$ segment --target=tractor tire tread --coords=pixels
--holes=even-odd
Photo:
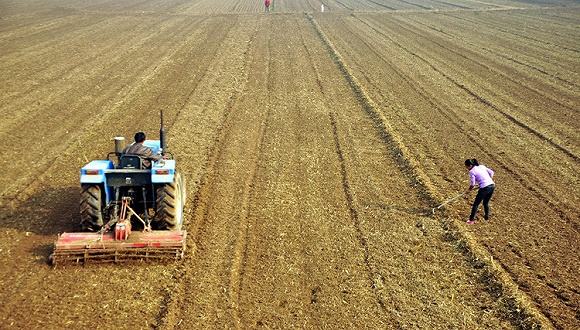
[[[158,227],[171,230],[179,230],[181,219],[178,219],[178,207],[182,207],[183,200],[179,200],[182,194],[181,181],[181,176],[177,173],[173,183],[164,184],[158,187],[156,191],[157,192],[156,205],[157,205],[156,212],[155,222]]]
[[[97,185],[82,185],[79,207],[80,211],[80,223],[83,230],[98,230],[103,222],[102,207],[101,187]]]

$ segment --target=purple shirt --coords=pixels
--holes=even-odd
[[[474,166],[469,172],[470,180],[470,186],[474,186],[477,184],[479,188],[483,188],[495,183],[492,178],[495,172],[483,165],[478,166]]]

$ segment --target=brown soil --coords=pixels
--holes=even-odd
[[[260,1],[90,1],[6,1],[0,7],[0,138],[3,173],[0,180],[0,328],[254,328],[453,328],[484,329],[548,327],[579,328],[578,245],[578,118],[579,99],[577,9],[537,9],[539,5],[510,1],[326,1],[327,14],[303,15],[319,9],[320,1],[280,2],[271,15],[263,14]],[[165,110],[171,148],[188,183],[185,229],[190,233],[185,260],[174,264],[78,265],[51,268],[46,261],[58,232],[78,230],[78,170],[88,160],[101,158],[112,149],[112,137],[143,130],[156,137],[159,109]],[[497,171],[498,190],[492,202],[493,221],[468,227],[462,224],[470,205],[458,202],[431,217],[431,207],[467,187],[462,159],[474,156]],[[541,7],[568,6],[573,2],[541,3]]]

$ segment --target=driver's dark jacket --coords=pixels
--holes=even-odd
[[[123,151],[123,154],[134,155],[140,156],[143,160],[143,166],[150,168],[151,166],[151,160],[157,161],[163,157],[160,155],[155,155],[149,147],[145,146],[141,143],[133,143],[125,148]]]

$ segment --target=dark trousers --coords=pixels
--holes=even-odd
[[[469,219],[474,220],[480,203],[483,201],[484,211],[484,217],[486,220],[489,216],[489,202],[493,194],[495,187],[494,183],[490,185],[479,189],[474,201]]]

